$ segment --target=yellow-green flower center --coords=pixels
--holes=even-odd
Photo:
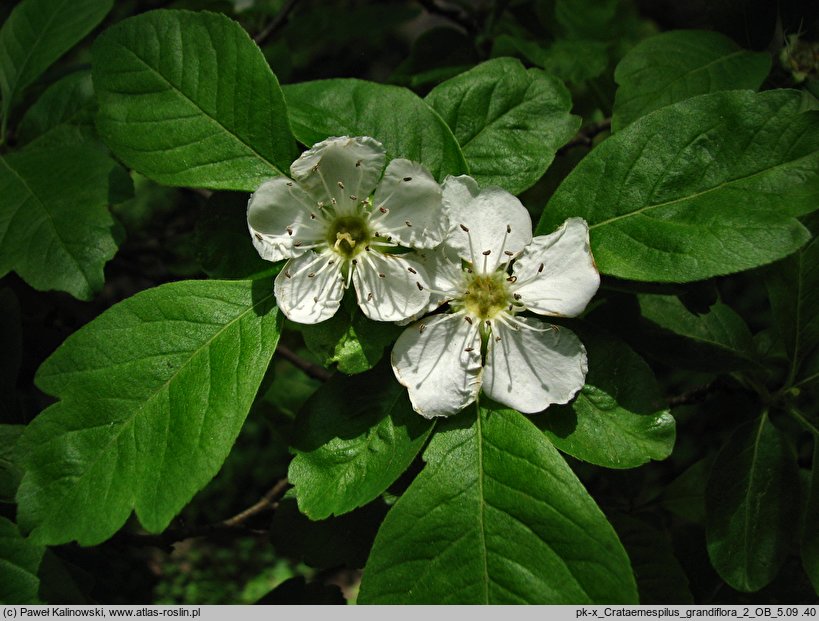
[[[470,313],[482,321],[491,319],[508,306],[510,295],[506,281],[507,275],[504,271],[498,271],[491,274],[470,274],[467,279],[466,293],[463,299],[464,308]]]
[[[328,228],[327,241],[328,245],[344,258],[348,259],[352,258],[365,249],[370,242],[372,235],[366,219],[359,216],[343,216],[335,219]]]

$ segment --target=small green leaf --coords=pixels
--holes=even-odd
[[[819,525],[819,435],[814,440],[813,462],[811,471],[810,488],[804,520],[804,528],[801,539],[801,552],[802,564],[818,596],[819,594],[819,529],[816,525]]]
[[[27,111],[21,121],[16,133],[18,144],[36,145],[41,148],[54,145],[79,143],[96,137],[94,122],[97,107],[90,71],[77,71],[52,84]]]
[[[377,604],[498,604],[637,603],[636,588],[629,561],[611,525],[556,450],[530,421],[516,411],[482,408],[470,425],[466,414],[449,420],[445,430],[438,430],[425,453],[426,467],[390,511],[378,534],[363,574],[359,602]]]
[[[757,90],[762,84],[771,68],[771,58],[768,53],[743,50],[727,37],[717,32],[686,30],[662,33],[638,44],[620,61],[615,72],[615,79],[619,85],[616,95],[612,120],[612,131],[618,131],[635,120],[656,109],[699,95],[720,91],[746,89]]]
[[[439,182],[448,174],[455,175],[469,171],[458,142],[447,125],[434,110],[408,89],[353,79],[331,79],[288,85],[283,88],[287,102],[294,134],[301,143],[309,146],[331,136],[350,135],[364,135],[373,137],[385,146],[389,160],[401,157],[422,163]]]
[[[13,269],[33,287],[40,290],[56,289],[68,292],[80,299],[89,300],[104,283],[103,266],[115,254],[117,247],[113,234],[114,222],[108,210],[111,184],[130,182],[122,169],[110,158],[92,146],[73,146],[56,146],[40,149],[27,149],[0,157],[0,219],[0,275]]]
[[[24,425],[16,425],[0,424],[0,502],[13,502],[20,481],[22,477],[22,470],[16,462],[14,453],[16,444],[25,427]]]
[[[23,538],[15,524],[4,517],[0,517],[0,603],[7,604],[21,604],[38,603],[39,580],[37,573],[45,548]]]
[[[798,520],[799,482],[795,456],[785,436],[770,423],[767,414],[754,421],[750,421],[736,430],[716,458],[706,490],[706,532],[709,557],[715,569],[730,586],[741,591],[757,591],[775,578],[788,553]]]
[[[294,485],[300,511],[315,520],[346,513],[370,502],[387,489],[409,466],[423,446],[433,426],[432,422],[415,413],[412,409],[405,389],[396,382],[388,365],[383,365],[372,372],[352,377],[336,375],[321,387],[305,405],[298,422],[293,447],[296,454],[290,466],[288,477]]]
[[[638,296],[642,316],[661,329],[650,330],[646,336],[651,341],[652,351],[657,351],[660,356],[676,366],[682,366],[696,370],[723,372],[746,369],[761,369],[752,335],[745,321],[728,306],[722,303],[713,304],[706,313],[697,315],[688,310],[678,297],[662,295],[642,294]]]
[[[182,281],[141,292],[112,307],[67,339],[40,368],[35,381],[40,389],[61,399],[30,423],[17,447],[26,473],[17,494],[19,523],[39,543],[58,544],[74,540],[88,546],[109,538],[125,522],[133,508],[143,526],[151,532],[160,532],[189,500],[217,473],[238,435],[280,336],[280,317],[273,304],[273,292],[266,283],[243,281]]]
[[[2,99],[2,115],[4,119],[4,127],[11,109],[22,90],[36,79],[53,63],[77,43],[101,21],[113,6],[113,0],[24,0],[17,5],[0,30],[0,95]]]
[[[239,24],[218,13],[157,10],[124,20],[106,31],[93,44],[93,77],[99,104],[97,128],[109,148],[130,167],[163,184],[253,191],[265,180],[287,171],[296,154],[281,90],[262,53]]]
[[[675,442],[675,422],[663,400],[652,372],[646,363],[626,345],[614,337],[585,331],[578,333],[588,352],[589,368],[585,386],[570,404],[550,407],[534,420],[558,449],[584,461],[610,468],[633,468],[652,460],[662,460],[670,455]]]
[[[315,325],[303,326],[302,332],[307,346],[322,362],[325,367],[336,363],[340,371],[347,374],[361,373],[372,368],[382,359],[385,349],[397,339],[404,328],[391,323],[374,321],[366,318],[355,307],[349,312],[343,309],[330,319]]]
[[[819,347],[819,236],[819,214],[813,214],[804,220],[809,229],[814,235],[813,239],[791,256],[768,268],[764,274],[773,312],[775,327],[784,344],[790,363],[788,384],[810,377],[810,357]]]
[[[580,118],[570,114],[572,104],[570,94],[561,81],[537,69],[525,69],[517,59],[499,58],[484,63],[439,85],[430,92],[425,101],[438,112],[452,130],[461,147],[473,177],[483,186],[497,185],[516,195],[530,187],[542,176],[559,148],[573,137],[580,125]]]
[[[700,96],[657,110],[601,143],[564,180],[543,212],[537,233],[550,233],[569,216],[582,216],[589,222],[592,250],[600,272],[627,279],[660,282],[687,282],[749,269],[781,258],[795,251],[809,239],[809,233],[795,218],[816,209],[819,192],[819,112],[807,109],[802,93],[782,90],[759,93],[732,91]]]

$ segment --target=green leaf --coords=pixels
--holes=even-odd
[[[494,39],[492,53],[493,57],[513,55],[518,55],[564,81],[577,84],[599,76],[605,71],[608,64],[606,46],[603,42],[587,40],[557,39],[548,48],[541,47],[538,42],[507,34],[502,34]]]
[[[744,320],[728,306],[719,302],[711,306],[706,313],[697,315],[689,311],[677,296],[642,294],[638,296],[642,316],[660,329],[647,330],[647,338],[651,341],[652,351],[657,351],[662,359],[667,359],[675,365],[696,370],[723,372],[734,370],[763,368],[757,360],[756,349],[751,332]]]
[[[603,273],[627,279],[666,282],[686,282],[744,270],[780,259],[796,250],[808,240],[809,233],[795,218],[816,209],[819,195],[819,112],[804,110],[803,97],[798,91],[772,91],[756,94],[740,90],[700,96],[653,112],[600,144],[565,179],[544,210],[537,233],[548,233],[570,216],[583,216],[590,225],[591,246],[599,269]]]
[[[731,587],[746,592],[759,590],[774,579],[787,555],[798,519],[799,487],[798,471],[794,454],[785,436],[772,425],[766,413],[757,420],[748,422],[737,429],[717,456],[706,490],[706,533],[709,556],[715,569]]]
[[[813,462],[811,471],[810,488],[804,520],[804,528],[801,539],[801,553],[802,565],[812,584],[815,591],[819,596],[819,530],[817,526],[819,522],[819,435],[814,440]]]
[[[9,113],[20,93],[58,59],[100,23],[113,6],[113,0],[24,0],[17,5],[0,30],[0,93],[2,104],[3,127],[5,128]]]
[[[288,85],[283,88],[287,102],[294,134],[301,143],[309,146],[331,136],[350,135],[364,135],[373,137],[382,143],[386,149],[388,159],[403,157],[421,163],[440,181],[448,174],[456,175],[469,171],[458,142],[450,129],[437,113],[412,92],[404,88],[354,79],[331,79]]]
[[[383,357],[385,348],[395,342],[404,328],[391,323],[374,321],[363,316],[355,306],[349,311],[341,310],[330,319],[314,325],[306,325],[301,329],[306,345],[322,362],[325,367],[336,363],[340,371],[347,374],[361,373],[374,367]]]
[[[377,604],[493,604],[530,603],[534,604],[637,603],[637,593],[629,561],[611,525],[556,450],[530,421],[516,411],[482,408],[470,425],[466,415],[449,420],[445,431],[439,429],[425,453],[426,467],[392,508],[379,531],[362,579],[359,602]]]
[[[346,513],[370,502],[382,493],[407,469],[423,446],[433,426],[432,422],[415,413],[412,409],[405,389],[396,382],[388,365],[383,365],[372,372],[352,377],[336,375],[321,387],[305,405],[297,424],[296,436],[293,442],[295,456],[289,468],[288,479],[293,483],[300,511],[315,520]]]
[[[56,289],[68,292],[80,299],[90,299],[104,284],[103,266],[115,253],[117,248],[112,231],[115,225],[107,207],[109,203],[109,184],[130,183],[122,168],[93,146],[73,146],[57,146],[41,149],[26,149],[0,158],[0,249],[0,275],[13,269],[33,287],[40,290]]]
[[[123,162],[146,176],[166,185],[207,187],[216,189],[255,190],[261,182],[288,169],[296,154],[280,87],[259,49],[239,24],[220,14],[161,10],[147,13],[119,22],[98,38],[93,47],[93,77],[99,104],[97,127],[106,144]]]
[[[705,490],[709,473],[712,467],[713,459],[705,458],[694,463],[663,489],[660,497],[660,501],[664,509],[683,519],[699,524],[704,524],[706,515],[705,502]]]
[[[90,71],[77,71],[52,84],[27,111],[19,124],[16,134],[18,144],[35,144],[41,148],[54,145],[78,143],[97,137],[94,122],[97,107]]]
[[[785,346],[790,363],[788,383],[803,379],[806,375],[810,375],[808,360],[813,352],[819,347],[819,236],[819,214],[813,214],[804,221],[815,236],[796,253],[766,270],[765,281],[769,293],[776,329]]]
[[[22,475],[22,471],[16,462],[14,453],[16,444],[25,427],[24,425],[16,425],[0,424],[0,502],[13,502]]]
[[[67,339],[39,369],[35,381],[42,390],[61,399],[30,423],[18,446],[25,474],[18,493],[19,523],[38,543],[57,544],[75,540],[86,546],[104,541],[123,525],[133,508],[143,526],[151,532],[161,531],[187,502],[216,474],[237,437],[277,343],[281,324],[268,283],[243,281],[182,281],[141,292],[112,307]]]
[[[0,603],[7,604],[21,604],[38,603],[39,580],[37,573],[45,548],[23,538],[15,524],[4,517],[0,517]]]
[[[520,61],[510,58],[498,58],[484,63],[439,85],[430,92],[425,101],[438,112],[451,129],[460,145],[472,175],[481,186],[497,185],[516,195],[529,188],[542,176],[559,148],[573,137],[580,125],[580,118],[569,114],[572,104],[570,94],[561,81],[537,69],[525,69]]]
[[[550,407],[542,414],[533,419],[558,449],[584,461],[609,468],[633,468],[652,460],[662,460],[670,455],[675,442],[675,422],[663,400],[652,371],[642,359],[620,340],[600,333],[583,331],[579,334],[588,352],[589,370],[584,388],[570,404]]]
[[[770,72],[771,58],[768,53],[743,50],[727,37],[716,32],[686,30],[662,33],[638,44],[621,60],[615,71],[615,79],[619,85],[616,95],[612,120],[612,131],[618,131],[635,120],[656,109],[699,95],[721,91],[745,89],[757,90]]]

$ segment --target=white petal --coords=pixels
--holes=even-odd
[[[430,290],[430,298],[428,306],[420,313],[430,312],[450,300],[461,295],[466,287],[464,279],[465,274],[462,268],[460,259],[453,250],[443,244],[434,249],[418,251],[402,255],[419,263],[427,277],[426,281],[422,281],[422,285]]]
[[[520,301],[529,309],[540,314],[572,317],[582,312],[599,287],[600,277],[593,260],[589,243],[588,225],[582,218],[570,218],[556,231],[549,235],[536,237],[514,264],[513,273],[518,279],[510,290],[521,296]]]
[[[399,321],[410,317],[427,307],[429,299],[429,290],[423,284],[427,279],[427,275],[419,264],[407,259],[405,255],[386,254],[372,250],[358,255],[352,277],[355,287],[359,306],[368,318],[379,321]]]
[[[468,324],[461,314],[434,315],[414,324],[402,333],[393,348],[391,359],[393,370],[398,381],[407,388],[414,410],[426,418],[454,415],[474,401],[480,389],[481,373],[481,341],[476,325]]]
[[[515,330],[494,320],[488,344],[483,388],[485,393],[494,400],[525,413],[538,413],[550,405],[567,403],[583,386],[587,370],[587,360],[585,348],[574,333],[562,327],[549,330],[547,324],[535,319],[516,317],[515,321],[521,322],[526,326]]]
[[[338,309],[344,293],[344,279],[341,272],[341,261],[330,251],[320,254],[311,251],[289,261],[276,278],[274,290],[278,305],[289,319],[298,323],[313,324],[323,321],[333,316]]]
[[[497,187],[489,187],[477,193],[477,185],[469,176],[447,177],[443,187],[443,201],[451,227],[446,243],[456,250],[462,259],[472,262],[476,271],[491,272],[521,252],[532,239],[532,225],[529,213],[515,196]]]
[[[342,215],[356,212],[360,201],[366,199],[373,191],[384,167],[385,161],[385,152],[383,146],[377,141],[368,137],[333,137],[322,141],[303,153],[291,166],[291,174],[315,200],[337,200],[337,212]]]
[[[433,248],[441,243],[448,227],[443,211],[441,187],[423,166],[405,159],[395,159],[390,162],[375,192],[373,218],[377,223],[373,225],[375,231],[391,237],[403,246],[414,248]]]
[[[248,227],[255,247],[264,260],[277,261],[301,254],[305,251],[293,246],[294,242],[301,241],[304,246],[324,237],[322,222],[319,218],[311,218],[315,205],[309,195],[295,183],[286,177],[278,177],[264,182],[250,197],[247,212]]]

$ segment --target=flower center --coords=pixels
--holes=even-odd
[[[509,304],[510,294],[507,287],[506,274],[503,270],[488,274],[470,274],[467,279],[466,293],[463,299],[463,303],[466,310],[477,317],[481,321],[492,319]]]
[[[328,228],[327,239],[328,245],[344,258],[351,259],[366,248],[372,236],[366,219],[359,216],[343,216],[335,219]]]

